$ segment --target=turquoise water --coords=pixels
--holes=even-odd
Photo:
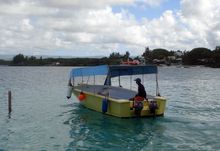
[[[213,151],[220,150],[220,69],[216,69],[200,67],[183,68],[169,67],[163,67],[159,68],[159,77],[160,93],[168,99],[165,116],[157,118],[125,119],[117,118],[92,111],[82,107],[74,97],[70,100],[66,100],[66,88],[70,67],[8,67],[0,66],[0,151],[27,151],[34,150],[39,151],[64,150],[68,151],[81,150],[96,150],[105,151],[116,150],[120,151],[125,150],[143,150],[163,150],[167,151],[174,150],[196,150]],[[7,110],[7,94],[8,90],[12,91],[12,112],[9,117]],[[147,76],[145,82],[146,88],[149,93],[153,91],[155,83],[150,80],[154,78]]]

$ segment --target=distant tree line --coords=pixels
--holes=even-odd
[[[195,48],[190,51],[178,51],[178,52],[183,55],[178,55],[177,56],[176,51],[169,51],[165,49],[160,49],[149,50],[149,48],[146,48],[145,51],[142,56],[144,57],[147,63],[153,63],[153,60],[157,59],[160,60],[164,60],[167,62],[171,63],[175,63],[176,59],[172,60],[169,58],[174,55],[177,60],[178,58],[182,60],[182,64],[185,65],[202,65],[212,67],[220,67],[220,47],[216,47],[215,50],[211,50],[206,48],[200,47],[199,48]]]
[[[19,55],[14,56],[12,60],[9,64],[9,65],[16,66],[85,66],[92,65],[109,64],[119,64],[120,62],[119,60],[106,57],[100,58],[47,58],[43,59],[42,57],[38,58],[34,57],[36,56],[31,56],[29,57],[22,54],[17,54]]]
[[[10,61],[8,61],[1,59],[0,60],[0,65],[8,65],[12,62]]]
[[[147,47],[141,56],[137,56],[132,58],[131,59],[130,54],[128,51],[124,54],[120,54],[119,52],[114,52],[109,55],[109,57],[95,58],[44,58],[44,60],[41,56],[40,58],[36,58],[35,56],[31,56],[29,57],[22,54],[19,54],[13,57],[12,61],[10,61],[0,60],[0,64],[2,65],[25,66],[60,66],[78,66],[99,65],[104,64],[115,65],[120,64],[122,61],[131,60],[135,59],[140,61],[142,59],[147,64],[160,63],[164,63],[169,64],[176,63],[177,60],[181,60],[181,64],[186,65],[202,65],[212,67],[220,67],[220,47],[216,47],[216,49],[215,50],[211,50],[206,48],[200,47],[202,48],[195,48],[190,51],[169,51],[165,49],[161,48],[159,48],[151,50]]]
[[[203,65],[213,67],[220,67],[220,50],[217,46],[216,49],[212,51],[210,49],[204,48],[195,48],[191,51],[189,52],[185,52],[183,56],[183,64],[190,65]]]

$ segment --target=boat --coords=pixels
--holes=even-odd
[[[141,63],[137,60],[128,61],[130,60],[126,61],[122,61],[122,65],[139,65]]]
[[[72,69],[70,73],[69,84],[69,88],[67,97],[70,98],[72,93],[76,96],[81,104],[87,108],[105,114],[123,118],[136,117],[163,116],[165,111],[166,103],[166,99],[159,94],[158,77],[158,70],[157,66],[151,65],[138,65],[134,66],[130,65],[115,65],[111,66],[107,65],[102,65],[98,66],[86,67],[80,68],[76,68]],[[138,100],[142,105],[141,109],[139,109],[134,105],[137,101],[134,96],[137,94],[137,91],[131,89],[131,85],[133,81],[134,76],[140,76],[144,77],[145,74],[155,74],[156,88],[156,95],[147,95],[146,99]],[[121,78],[127,76],[128,81],[130,81],[130,89],[125,87],[121,87]],[[118,78],[118,86],[111,84],[116,81],[114,80]],[[97,80],[97,76],[98,78],[102,77],[103,83],[100,84],[100,80]],[[92,82],[92,84],[89,84],[89,81]],[[112,82],[112,78],[114,81]]]

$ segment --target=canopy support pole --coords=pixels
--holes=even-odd
[[[95,74],[92,76],[94,76],[93,79],[94,77],[93,81],[93,85],[95,85]],[[94,88],[94,95],[95,93],[95,86]]]
[[[83,83],[83,74],[81,69],[80,72],[81,70],[82,80],[82,85]]]
[[[158,74],[156,72],[156,96],[160,96],[159,89],[158,78]]]
[[[119,80],[118,78],[119,82],[119,87],[121,87],[121,84],[120,75],[118,76]]]
[[[90,75],[87,80],[87,83],[85,84],[88,84],[90,77]]]

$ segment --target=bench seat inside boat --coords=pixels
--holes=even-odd
[[[129,89],[121,88],[123,87],[118,87],[102,85],[78,85],[80,86],[76,86],[73,88],[78,89],[84,92],[88,92],[93,93],[104,96],[108,96],[114,99],[123,99],[127,100],[134,97],[137,93],[138,92]],[[147,95],[148,100],[149,99],[153,98],[153,96]]]

